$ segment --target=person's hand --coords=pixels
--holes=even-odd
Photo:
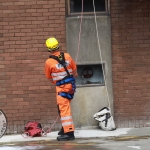
[[[74,71],[73,74],[74,77],[77,77],[78,75],[77,71]]]

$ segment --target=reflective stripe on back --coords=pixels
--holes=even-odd
[[[51,74],[53,81],[61,80],[62,79],[67,76],[67,75],[66,71],[62,71],[64,72],[53,73]],[[72,73],[72,69],[70,69],[68,70],[71,75]]]
[[[51,73],[51,76],[62,76],[67,74],[66,71],[64,71],[62,72],[55,73],[57,72],[54,73]],[[72,70],[72,69],[68,69],[68,70],[71,74]]]

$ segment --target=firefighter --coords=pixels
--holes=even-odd
[[[51,37],[46,40],[46,46],[48,49],[48,51],[50,54],[49,58],[46,60],[45,65],[45,77],[49,79],[51,83],[56,84],[56,94],[57,104],[59,112],[62,128],[60,132],[58,132],[59,137],[58,135],[57,139],[58,141],[73,140],[75,139],[74,132],[74,127],[71,110],[70,103],[73,98],[75,91],[76,87],[75,82],[75,77],[77,77],[77,69],[76,65],[74,61],[68,53],[64,53],[60,52],[59,48],[59,44],[57,39],[53,37]]]

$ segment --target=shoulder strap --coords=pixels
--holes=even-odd
[[[63,51],[62,53],[61,51],[59,56],[50,55],[49,58],[52,58],[56,60],[61,64],[62,64],[64,68],[68,75],[69,77],[70,75],[68,69],[67,70],[65,59]]]

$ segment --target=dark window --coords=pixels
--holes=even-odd
[[[82,0],[68,0],[69,13],[72,14],[74,14],[81,13],[82,9]],[[94,0],[95,4],[95,11],[98,12],[105,12],[108,10],[106,9],[107,7],[106,8],[107,2],[106,4],[107,0]],[[93,13],[94,11],[93,4],[93,0],[83,0],[83,12],[86,13]]]

